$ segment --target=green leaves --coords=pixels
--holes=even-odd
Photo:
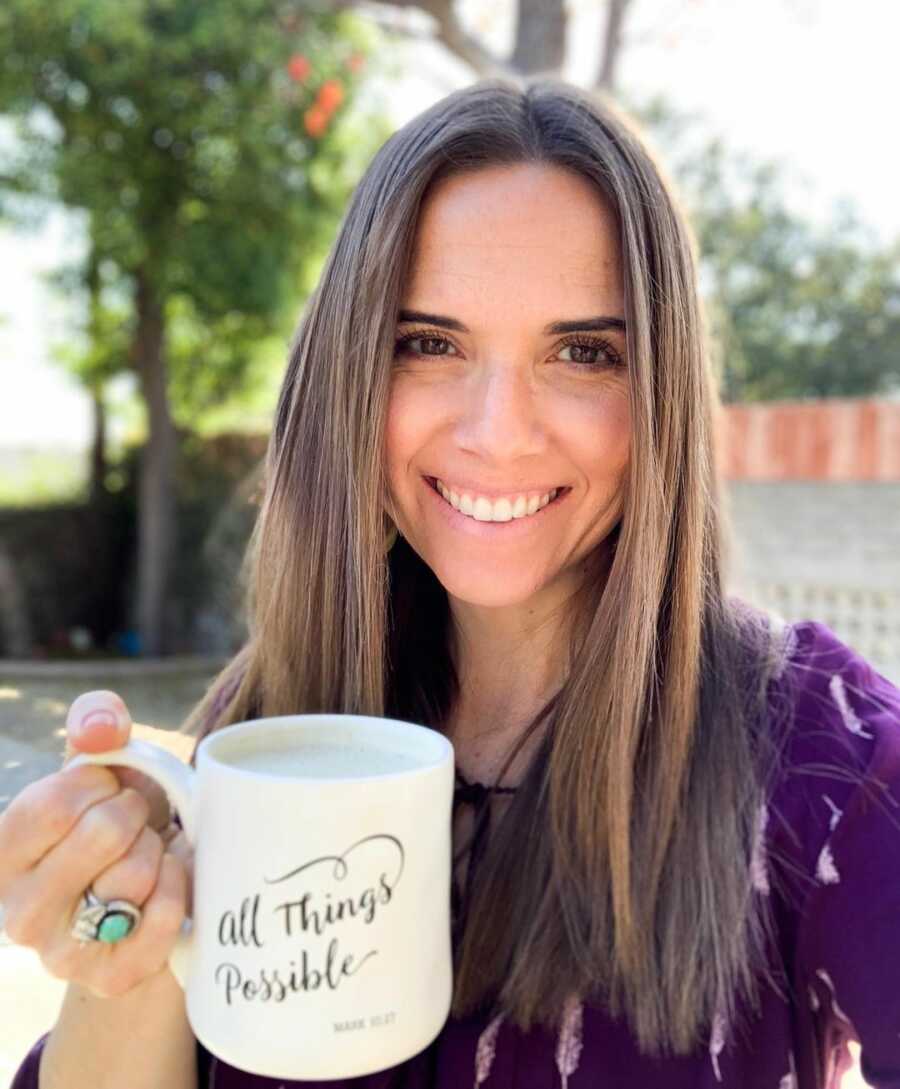
[[[700,249],[702,282],[711,286],[707,304],[725,401],[885,394],[900,387],[900,239],[886,245],[878,244],[850,206],[837,207],[832,223],[822,229],[788,209],[783,193],[783,170],[777,163],[760,163],[729,151],[720,137],[691,142],[693,118],[671,111],[660,98],[643,107],[634,107],[662,147],[688,207]]]
[[[387,131],[377,117],[354,121],[351,141],[340,132],[351,107],[371,34],[351,12],[332,13],[307,3],[277,3],[272,0],[74,0],[5,0],[0,13],[0,111],[19,122],[18,151],[0,164],[0,189],[63,202],[88,214],[91,261],[113,270],[126,298],[138,270],[150,279],[172,329],[169,339],[171,388],[187,418],[194,397],[197,408],[240,390],[258,339],[286,326],[302,304],[301,295],[330,242],[352,187]],[[320,112],[313,132],[305,120],[311,108]],[[118,346],[108,355],[130,365]],[[94,321],[95,334],[105,338],[110,331]],[[16,205],[7,198],[0,207],[14,215]]]

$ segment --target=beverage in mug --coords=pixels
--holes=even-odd
[[[325,778],[352,778],[376,774],[383,774],[417,767],[415,758],[405,754],[389,753],[373,748],[352,748],[310,743],[271,750],[251,751],[225,759],[230,766],[278,776]]]
[[[75,756],[66,766],[90,763],[135,767],[164,787],[194,848],[193,920],[186,920],[171,959],[172,970],[185,989],[188,1021],[201,1044],[228,1064],[254,1074],[292,1080],[324,1080],[356,1077],[398,1065],[434,1041],[448,1017],[452,992],[450,893],[454,755],[451,743],[438,731],[397,720],[358,715],[310,714],[262,719],[230,726],[206,736],[197,748],[196,771],[160,747],[135,739],[119,750]]]

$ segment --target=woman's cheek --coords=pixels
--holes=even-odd
[[[595,462],[600,456],[606,463],[612,457],[615,462],[627,461],[632,433],[629,403],[627,393],[608,388],[580,397],[559,398],[553,416],[553,428],[568,447],[577,444],[581,452],[581,460],[588,464]]]
[[[398,498],[411,486],[410,466],[414,461],[418,472],[425,468],[419,457],[428,445],[437,423],[435,409],[436,399],[409,381],[395,379],[391,388],[385,425],[386,471],[390,488]]]

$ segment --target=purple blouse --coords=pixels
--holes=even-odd
[[[641,1055],[627,1025],[598,1008],[570,999],[559,1034],[538,1028],[525,1034],[502,1017],[449,1019],[432,1045],[400,1065],[370,1076],[318,1083],[280,1080],[251,1075],[229,1066],[197,1043],[201,1089],[286,1089],[303,1085],[327,1089],[574,1089],[605,1085],[651,1089],[836,1089],[851,1061],[847,1040],[860,1042],[863,1078],[878,1089],[900,1089],[900,690],[820,622],[808,620],[784,626],[782,662],[769,689],[773,702],[790,692],[795,721],[784,750],[784,766],[760,815],[750,874],[756,895],[771,897],[780,961],[792,992],[787,999],[763,984],[760,1013],[746,1033],[732,1032],[722,1015],[715,1018],[707,1041],[689,1056],[654,1058]],[[38,1063],[46,1034],[35,1043],[19,1069],[10,1089],[38,1089]],[[855,753],[868,791],[843,771]],[[477,800],[465,785],[457,801]]]

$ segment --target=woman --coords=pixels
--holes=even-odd
[[[796,1087],[837,1085],[850,1038],[861,1039],[865,1071],[874,1085],[900,1087],[900,746],[900,692],[819,622],[783,625],[723,592],[725,539],[713,436],[717,403],[696,279],[696,244],[670,185],[630,121],[607,101],[561,83],[487,80],[447,97],[388,139],[361,180],[294,341],[267,455],[265,496],[251,545],[250,638],[187,721],[199,734],[252,717],[327,709],[398,717],[444,731],[454,743],[459,771],[454,820],[454,1006],[439,1039],[400,1067],[346,1083],[365,1087],[578,1085]],[[127,1055],[137,1017],[159,1060],[145,1084],[191,1084],[193,1042],[158,940],[156,970],[105,990],[103,1063],[92,1067],[92,1086]],[[45,1085],[89,1084],[65,1078],[88,1049],[87,1007],[102,991],[70,950],[65,977],[80,985],[81,1010],[65,1010],[50,1036]],[[231,1068],[196,1044],[200,1085],[222,1089],[272,1084]],[[32,945],[42,946],[23,867],[6,880]],[[43,1037],[20,1068],[15,1089],[36,1086]],[[181,835],[168,831],[169,852],[190,865]]]

